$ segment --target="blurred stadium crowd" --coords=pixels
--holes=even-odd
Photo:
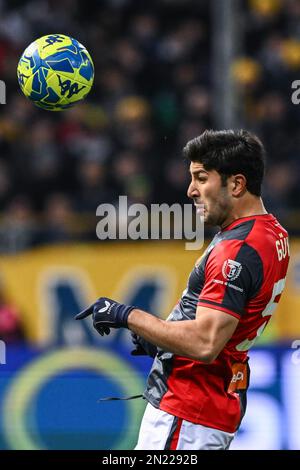
[[[214,124],[212,112],[211,49],[212,30],[209,0],[156,0],[141,2],[130,0],[90,1],[68,0],[0,0],[0,77],[7,85],[7,104],[0,107],[0,253],[13,253],[45,243],[73,240],[95,240],[95,210],[103,202],[117,202],[118,195],[127,194],[131,202],[186,203],[187,165],[182,161],[181,149],[188,140]],[[236,20],[242,26],[241,54],[232,67],[238,98],[239,126],[251,128],[263,139],[269,155],[265,191],[266,206],[294,233],[299,232],[300,188],[299,156],[300,148],[300,108],[291,102],[291,82],[300,78],[300,2],[296,0],[250,0],[241,2],[242,8]],[[92,55],[95,66],[95,83],[88,100],[83,104],[63,113],[52,113],[37,109],[23,97],[17,83],[16,68],[18,60],[25,47],[36,38],[49,33],[67,33],[84,44]]]

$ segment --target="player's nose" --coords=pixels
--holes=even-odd
[[[200,197],[200,193],[198,188],[191,182],[188,188],[187,192],[187,196],[192,199],[198,198]]]

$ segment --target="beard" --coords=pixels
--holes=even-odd
[[[204,217],[204,223],[209,226],[215,227],[218,226],[222,226],[222,225],[226,219],[226,216],[224,219],[224,214],[218,214],[214,212],[209,213],[207,212]]]
[[[206,211],[204,215],[204,223],[210,226],[222,226],[227,219],[232,209],[232,204],[228,196],[227,192],[227,188],[222,188],[220,193],[217,199],[213,200],[209,205],[209,210],[207,205],[206,207]]]

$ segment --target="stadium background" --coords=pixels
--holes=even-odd
[[[222,1],[164,0],[144,2],[130,0],[92,1],[60,0],[0,1],[0,79],[6,81],[7,103],[0,106],[0,274],[0,336],[6,344],[0,343],[0,448],[98,449],[129,448],[133,446],[144,405],[144,401],[97,403],[98,398],[113,395],[121,396],[141,393],[151,362],[148,358],[132,358],[128,332],[116,331],[104,339],[96,335],[88,325],[73,322],[74,314],[101,293],[158,313],[165,318],[185,287],[187,276],[198,254],[184,249],[184,242],[101,242],[96,239],[96,207],[103,202],[116,203],[119,194],[127,194],[130,202],[153,203],[186,203],[187,171],[180,152],[186,141],[209,127],[247,127],[257,132],[267,146],[268,162],[264,198],[267,207],[290,230],[292,259],[285,293],[269,329],[251,353],[252,373],[248,412],[233,448],[278,449],[300,449],[300,405],[297,396],[300,385],[300,356],[295,348],[300,340],[300,244],[297,238],[300,232],[299,107],[291,103],[292,82],[300,78],[300,3],[296,0],[230,0]],[[88,48],[95,62],[95,84],[87,102],[66,112],[53,114],[37,109],[20,94],[16,78],[16,66],[23,49],[38,36],[57,32],[72,35]]]

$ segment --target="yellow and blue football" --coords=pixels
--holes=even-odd
[[[52,111],[60,111],[68,108],[83,100],[87,96],[91,89],[94,78],[94,69],[93,62],[89,53],[86,48],[75,39],[61,34],[51,34],[38,39],[28,46],[20,58],[17,69],[18,80],[21,88],[25,96],[31,100],[34,104],[44,109]]]

